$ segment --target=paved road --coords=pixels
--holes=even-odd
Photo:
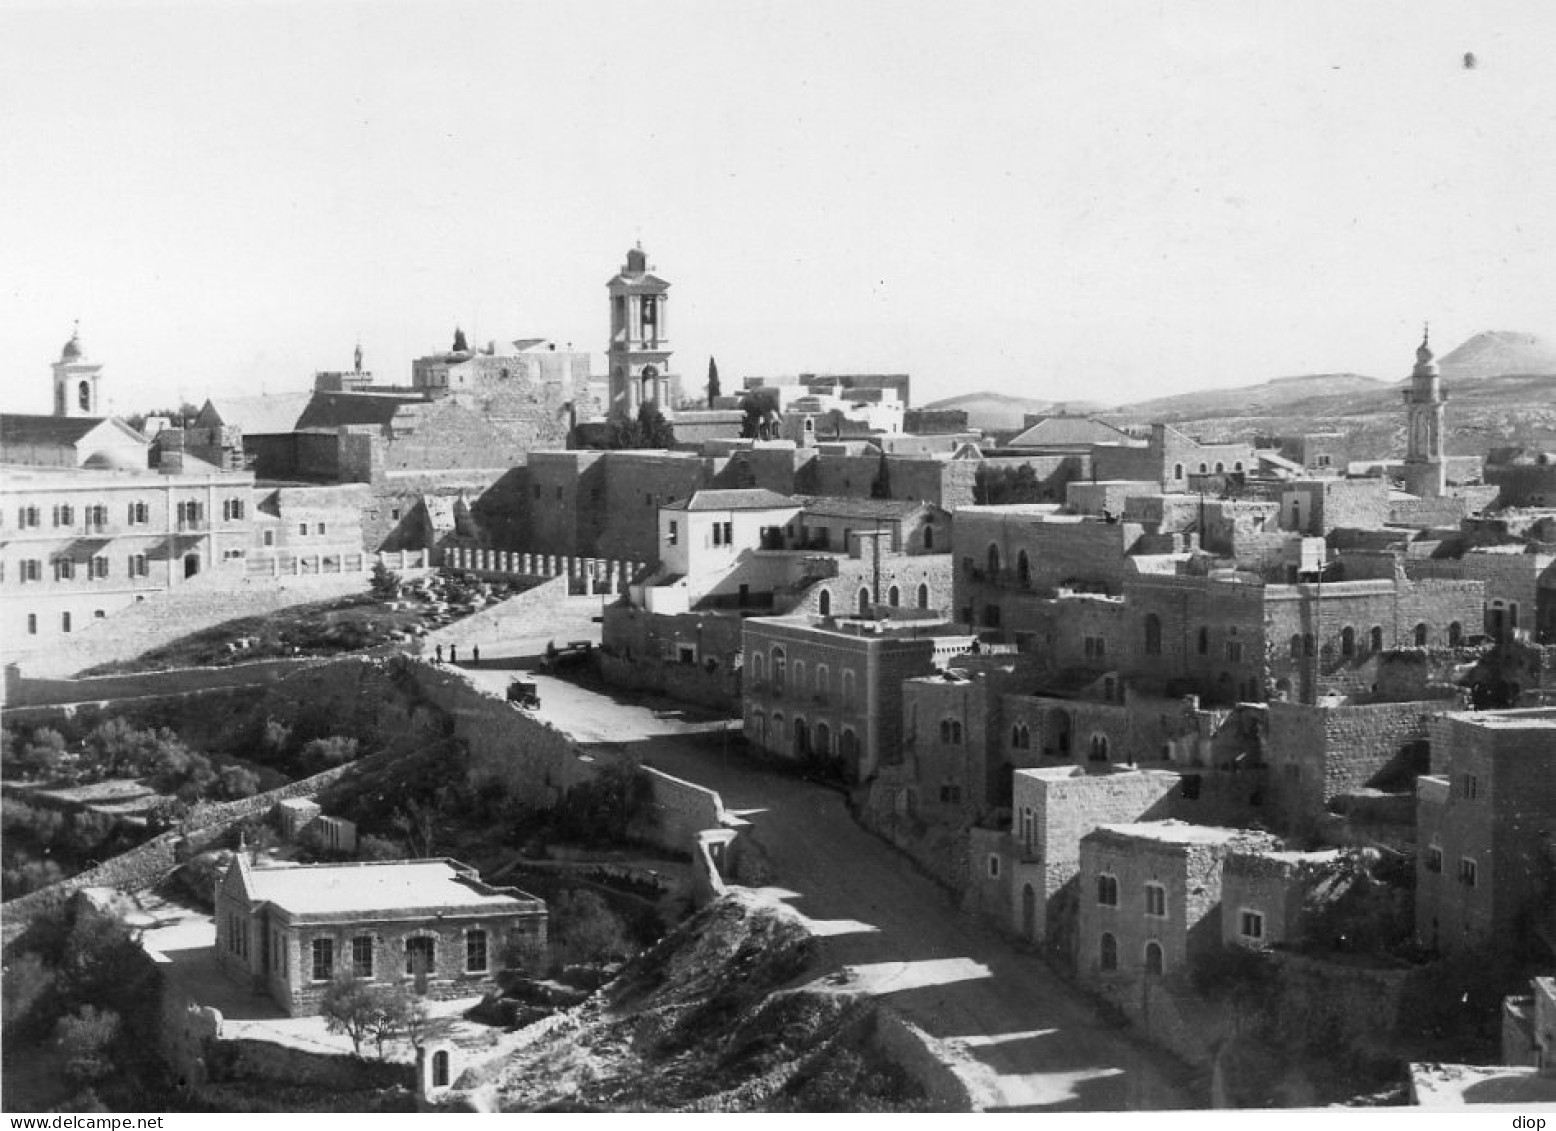
[[[540,676],[541,713],[588,748],[635,754],[648,764],[719,791],[726,807],[750,823],[744,831],[771,866],[769,894],[789,902],[824,933],[830,987],[874,992],[943,1044],[986,1107],[1013,1110],[1113,1110],[1181,1108],[1205,1102],[1188,1091],[1176,1062],[1148,1050],[1097,1017],[1090,1004],[1035,956],[1021,953],[971,917],[958,912],[942,889],[916,871],[905,857],[855,824],[837,792],[751,764],[722,743],[718,724]],[[494,666],[471,673],[483,685],[500,691],[514,672],[497,668],[528,647],[518,642],[482,653]]]

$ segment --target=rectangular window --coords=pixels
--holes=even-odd
[[[1473,800],[1478,798],[1478,777],[1473,774],[1466,773],[1461,776],[1461,787],[1462,794],[1465,799]]]
[[[1150,917],[1164,918],[1166,914],[1165,905],[1165,888],[1157,884],[1147,883],[1145,887],[1145,914]]]
[[[308,527],[306,523],[300,523],[298,529],[298,534],[305,537],[308,533]]]
[[[430,937],[414,937],[405,940],[405,972],[407,976],[430,975],[435,971],[435,940]]]
[[[723,535],[723,539],[725,546],[732,545],[732,522],[722,522]]]
[[[1459,868],[1459,881],[1467,886],[1472,887],[1477,886],[1477,865],[1475,860],[1471,858],[1461,858]]]
[[[89,577],[93,579],[103,579],[108,577],[108,560],[106,556],[98,555],[89,560]]]
[[[269,529],[263,530],[263,545],[271,548],[274,544],[274,538],[275,532]]]
[[[37,635],[37,614],[28,614],[27,619],[27,630],[29,635]]]
[[[1443,852],[1440,846],[1433,845],[1428,848],[1425,864],[1427,871],[1436,874],[1441,874],[1443,867]]]
[[[54,574],[55,580],[72,580],[75,574],[73,558],[55,558],[54,563]]]
[[[466,937],[466,971],[470,973],[485,973],[488,967],[487,933],[483,930],[471,930]]]
[[[1263,936],[1263,915],[1258,912],[1244,910],[1241,914],[1240,931],[1242,937],[1252,940],[1261,940]]]
[[[334,963],[333,940],[326,938],[313,939],[311,946],[312,968],[311,977],[314,982],[328,981],[333,977]]]
[[[41,561],[37,559],[28,559],[21,562],[21,581],[26,582],[31,581],[35,582],[41,580]]]
[[[1241,641],[1226,641],[1224,646],[1225,648],[1225,657],[1228,662],[1238,663],[1242,661],[1243,655],[1243,647]]]
[[[369,936],[358,936],[352,940],[352,955],[353,973],[358,978],[371,980],[374,976],[374,939]]]
[[[720,523],[712,523],[711,532],[712,545],[717,547],[722,545],[722,529]]]
[[[1097,888],[1097,904],[1104,906],[1118,906],[1118,885],[1116,877],[1108,874],[1098,875]]]
[[[326,525],[323,521],[316,524],[316,534],[321,536],[326,534]]]
[[[668,532],[667,541],[668,545],[674,546],[678,544],[678,524],[674,519],[668,523]]]

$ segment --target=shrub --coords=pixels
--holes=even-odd
[[[77,1083],[85,1083],[105,1077],[114,1067],[108,1050],[120,1032],[120,1017],[112,1010],[100,1010],[88,1003],[60,1020],[56,1028],[56,1041],[62,1055],[67,1076]]]
[[[631,950],[620,918],[597,893],[586,890],[565,891],[552,903],[550,919],[551,937],[560,961],[564,964],[598,964],[628,955]]]

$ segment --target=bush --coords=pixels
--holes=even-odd
[[[56,1028],[56,1041],[62,1055],[67,1076],[79,1085],[100,1079],[112,1070],[113,1064],[109,1049],[120,1033],[120,1017],[112,1010],[100,1010],[88,1003],[60,1020]]]
[[[559,961],[564,964],[598,964],[627,956],[632,951],[621,920],[598,893],[586,890],[565,891],[552,903],[550,918],[550,935]]]
[[[371,594],[380,600],[393,600],[398,598],[402,589],[403,581],[399,574],[391,570],[381,560],[376,563],[371,572],[369,587]]]

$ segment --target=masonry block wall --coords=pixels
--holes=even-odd
[[[1513,507],[1535,507],[1556,506],[1556,459],[1545,456],[1543,461],[1485,463],[1484,480],[1498,489],[1497,506],[1502,508]]]
[[[1427,738],[1427,718],[1439,705],[1427,702],[1334,706],[1274,702],[1269,705],[1269,734],[1266,750],[1273,809],[1286,828],[1310,829],[1334,796],[1368,786],[1377,778],[1405,768]]]
[[[990,766],[994,737],[998,732],[997,697],[990,694],[990,682],[986,677],[966,679],[937,676],[909,680],[903,687],[903,733],[913,810],[930,820],[950,824],[968,824],[1000,799],[991,795],[996,782]]]
[[[890,608],[948,610],[952,600],[952,557],[948,554],[902,554],[886,553],[880,555],[878,568],[873,557],[838,559],[836,576],[808,587],[792,611],[823,615],[823,604],[833,616],[858,611],[860,590],[868,592],[870,606],[882,605]]]
[[[1141,575],[1128,580],[1123,589],[1134,636],[1124,674],[1143,689],[1173,695],[1196,693],[1208,703],[1222,704],[1263,698],[1269,664],[1265,619],[1265,586],[1243,582],[1202,577]]]
[[[606,477],[603,513],[610,517],[592,550],[581,546],[579,552],[585,555],[652,562],[658,558],[658,509],[668,503],[685,499],[707,485],[711,477],[701,457],[684,453],[640,452],[610,452],[605,464]]]

